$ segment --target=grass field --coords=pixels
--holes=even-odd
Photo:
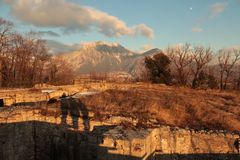
[[[142,86],[133,87],[126,90],[121,90],[115,89],[111,90],[107,90],[101,93],[94,95],[80,98],[82,102],[88,110],[93,111],[99,116],[102,117],[111,115],[131,117],[135,118],[139,120],[139,125],[146,125],[150,121],[157,123],[184,128],[200,129],[209,130],[209,129],[216,130],[240,131],[240,95],[236,92],[221,92],[217,90],[196,90],[185,88],[170,87],[158,85],[140,85]]]

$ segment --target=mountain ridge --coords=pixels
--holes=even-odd
[[[138,53],[127,49],[118,43],[111,43],[99,41],[95,42],[93,42],[83,43],[79,44],[81,45],[78,50],[71,52],[64,53],[60,55],[56,55],[61,57],[73,66],[75,73],[80,74],[86,74],[92,72],[115,72],[117,71],[126,72],[132,75],[132,76],[136,76],[138,68],[135,68],[141,66],[142,66],[142,62],[145,56],[150,56],[160,52],[160,50],[156,48],[155,48],[143,53]]]

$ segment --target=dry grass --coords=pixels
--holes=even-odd
[[[95,112],[99,116],[119,115],[131,117],[140,119],[140,123],[144,123],[152,119],[156,119],[158,123],[172,126],[185,127],[197,129],[222,129],[232,131],[236,131],[240,130],[240,96],[236,93],[222,93],[218,91],[210,90],[205,91],[201,90],[195,90],[184,88],[167,87],[155,85],[147,86],[148,85],[143,85],[127,90],[108,90],[99,94],[87,97],[81,98],[82,103],[90,110]]]

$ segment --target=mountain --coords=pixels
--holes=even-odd
[[[141,54],[129,50],[117,43],[108,43],[99,41],[99,42],[84,43],[80,45],[82,46],[76,51],[70,52],[59,55],[57,56],[60,56],[73,66],[74,69],[76,73],[82,74],[86,74],[92,72],[126,72],[132,74],[134,77],[139,72],[137,67],[143,67],[142,63],[145,56],[150,56],[159,52],[161,50],[157,49],[153,49],[149,51],[145,52]]]
[[[153,48],[155,49],[152,49],[142,53],[142,54],[139,55],[141,56],[136,57],[133,67],[130,71],[130,74],[135,77],[137,78],[137,77],[141,76],[142,72],[146,71],[145,70],[144,58],[147,56],[151,56],[150,57],[156,54],[161,52],[161,50],[157,48]]]
[[[141,54],[144,56],[151,56],[157,54],[155,53],[159,53],[162,51],[160,49],[156,48],[149,50]]]

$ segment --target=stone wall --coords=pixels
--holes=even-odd
[[[36,88],[25,89],[21,89],[1,90],[0,93],[0,99],[4,99],[5,105],[9,106],[13,104],[26,103],[36,102],[43,101],[47,101],[52,98],[58,98],[62,96],[63,94],[66,95],[73,95],[77,93],[89,91],[103,91],[109,89],[127,89],[131,87],[132,85],[128,84],[124,84],[106,83],[89,83],[85,84],[74,85],[58,86],[36,86]],[[41,92],[44,90],[53,90],[50,92]]]
[[[67,99],[61,104],[49,104],[45,103],[37,104],[31,107],[19,107],[5,108],[0,110],[0,160],[72,160],[87,159],[114,160],[137,159],[211,159],[239,159],[234,143],[238,135],[225,132],[215,131],[198,131],[175,128],[164,126],[158,126],[147,128],[126,127],[121,125],[121,120],[126,121],[126,117],[112,117],[103,122],[94,119],[94,114],[81,108],[79,115],[73,110],[66,111],[61,105],[65,103],[70,106],[75,104],[73,100]]]

